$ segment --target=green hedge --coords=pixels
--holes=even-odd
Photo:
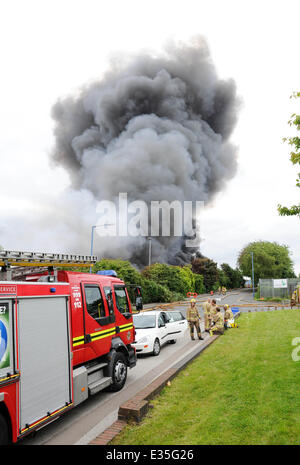
[[[147,267],[140,272],[132,266],[130,262],[118,259],[102,259],[93,266],[93,274],[100,270],[106,270],[110,269],[115,270],[119,278],[123,280],[127,285],[137,285],[142,286],[143,298],[143,303],[166,302],[176,301],[186,297],[188,292],[204,293],[205,289],[203,280],[203,276],[193,273],[190,266],[183,267],[157,263]],[[128,290],[131,300],[134,301],[133,290],[128,286]]]

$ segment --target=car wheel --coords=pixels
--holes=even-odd
[[[112,383],[108,388],[109,391],[111,391],[115,392],[120,391],[123,387],[126,381],[127,377],[127,368],[126,359],[123,353],[119,352],[115,356],[112,368]]]
[[[9,436],[7,423],[5,419],[1,413],[0,416],[0,446],[3,445],[7,445],[9,442]]]
[[[175,339],[171,340],[169,342],[170,344],[174,344],[178,341]]]
[[[154,356],[158,356],[160,352],[161,348],[160,344],[159,339],[155,339],[153,347],[153,354]]]

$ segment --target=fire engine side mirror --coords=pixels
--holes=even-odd
[[[135,304],[136,308],[136,311],[140,312],[143,308],[142,292],[141,292],[142,290],[140,286],[136,286],[134,290],[134,292],[136,300]]]

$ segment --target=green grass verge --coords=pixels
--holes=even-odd
[[[280,310],[274,311],[242,314],[238,321],[239,328],[229,330],[219,338],[173,380],[170,387],[165,387],[161,394],[152,401],[154,407],[140,425],[129,424],[111,444],[144,445],[160,445],[237,444],[252,445],[256,444],[283,445],[300,444],[300,363],[292,360],[292,340],[296,337],[300,337],[300,312],[296,310]]]

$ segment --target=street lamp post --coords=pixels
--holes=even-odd
[[[148,239],[149,243],[149,267],[151,264],[151,237],[146,238]]]
[[[91,246],[90,251],[91,257],[93,254],[93,248],[94,234],[94,230],[97,228],[102,227],[111,226],[115,224],[103,224],[101,225],[93,225],[91,228]],[[90,273],[92,273],[92,267],[90,267]]]
[[[253,256],[253,252],[251,252],[252,262],[252,282],[253,294],[253,298],[255,297],[254,284],[254,263]]]

